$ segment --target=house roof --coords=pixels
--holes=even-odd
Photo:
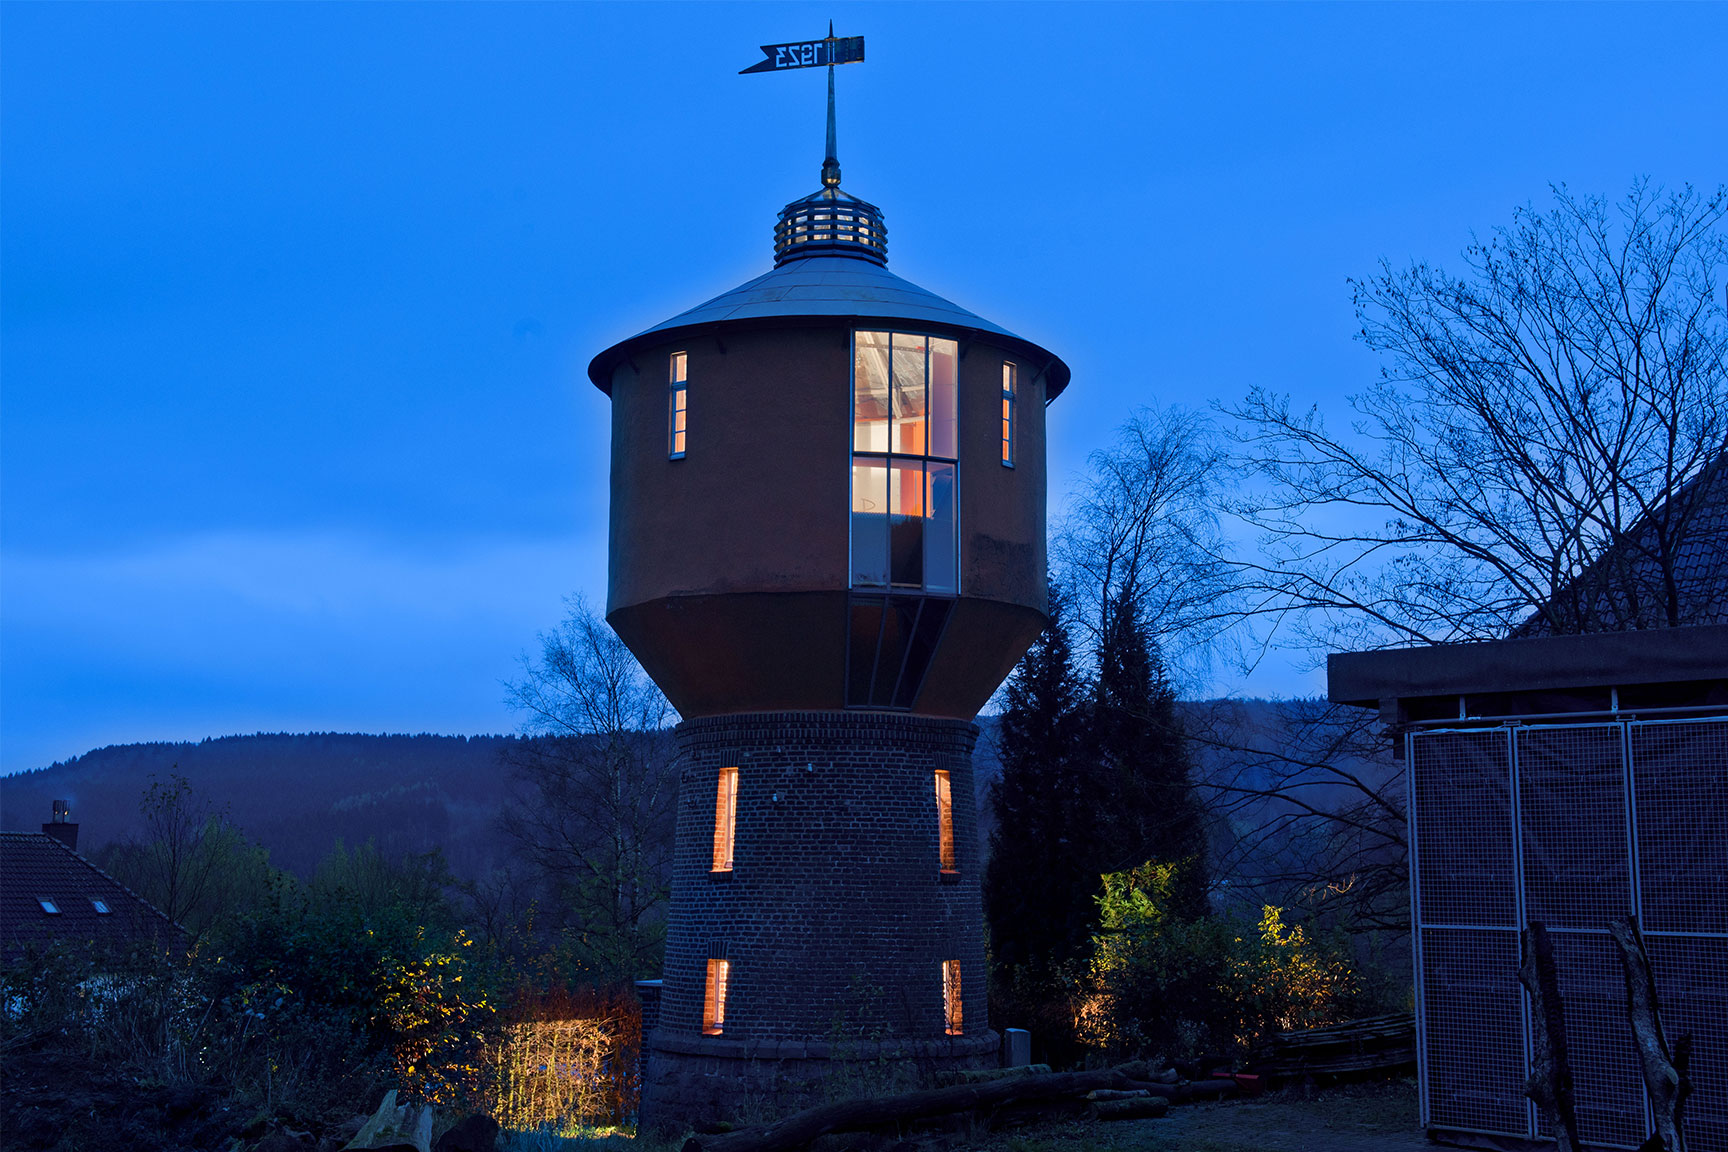
[[[1564,631],[1605,632],[1668,627],[1666,572],[1656,558],[1663,553],[1665,537],[1671,550],[1676,613],[1681,626],[1728,624],[1728,453],[1714,458],[1674,491],[1665,501],[1635,523],[1619,544],[1605,552],[1553,599],[1554,608],[1576,625]],[[1553,626],[1548,614],[1538,610],[1512,631],[1514,638],[1552,635]]]
[[[185,932],[151,904],[52,836],[40,833],[0,832],[0,958],[10,961],[33,947],[42,948],[56,941],[110,947],[123,947],[141,940],[182,941]]]

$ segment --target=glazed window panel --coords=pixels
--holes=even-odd
[[[722,959],[707,960],[702,1028],[703,1035],[723,1035],[729,968],[729,961]]]
[[[931,337],[929,343],[930,382],[929,387],[929,456],[953,460],[957,457],[958,435],[957,423],[958,399],[958,350],[956,341]]]
[[[895,333],[892,338],[893,392],[893,418],[890,451],[898,454],[923,455],[927,450],[926,390],[928,373],[926,338]]]
[[[854,452],[887,452],[889,447],[889,424],[892,412],[889,363],[891,340],[890,333],[857,332],[855,342],[854,375]]]
[[[669,362],[669,458],[675,459],[684,457],[686,452],[687,432],[687,353],[680,352],[671,354]]]
[[[736,811],[738,787],[738,767],[721,767],[718,775],[712,872],[728,872],[732,870],[736,827]]]
[[[1014,467],[1014,448],[1017,393],[1017,367],[1012,363],[1004,363],[1002,371],[1001,430],[1001,461],[1004,466]]]
[[[923,559],[924,567],[924,586],[933,592],[953,593],[958,590],[956,513],[956,467],[952,464],[931,462],[926,467],[926,486]]]

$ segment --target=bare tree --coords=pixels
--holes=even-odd
[[[1192,709],[1187,726],[1201,766],[1198,783],[1213,821],[1214,882],[1221,900],[1252,910],[1269,903],[1320,915],[1354,932],[1407,931],[1409,923],[1403,766],[1392,758],[1374,712],[1315,700],[1265,701],[1220,700]]]
[[[225,814],[206,801],[194,801],[192,785],[180,774],[171,771],[166,783],[153,775],[139,803],[145,826],[144,838],[108,844],[96,857],[100,865],[145,898],[198,941],[220,920],[264,899],[272,881],[266,853],[231,824]]]
[[[549,880],[560,905],[551,910],[581,943],[585,962],[609,978],[635,977],[657,969],[669,880],[676,783],[672,742],[665,726],[672,713],[668,702],[610,627],[576,596],[558,629],[541,635],[539,658],[523,657],[523,676],[507,684],[507,704],[524,715],[522,740],[505,754],[525,794],[506,811],[505,827],[527,859]]]
[[[1316,411],[1294,411],[1286,398],[1257,388],[1234,411],[1246,451],[1241,465],[1261,482],[1234,509],[1264,532],[1264,559],[1246,568],[1256,610],[1294,621],[1297,643],[1320,650],[1500,637],[1536,615],[1542,632],[1572,632],[1672,626],[1697,617],[1680,578],[1688,556],[1719,555],[1724,541],[1697,542],[1705,500],[1679,499],[1728,449],[1728,336],[1716,283],[1728,250],[1722,227],[1728,192],[1661,194],[1640,181],[1618,205],[1557,189],[1551,210],[1518,209],[1511,225],[1466,248],[1462,278],[1421,263],[1353,283],[1361,340],[1385,357],[1380,381],[1350,401],[1355,415],[1349,434],[1329,430]]]
[[[1163,650],[1177,678],[1192,683],[1205,672],[1211,644],[1227,627],[1232,569],[1218,517],[1227,453],[1209,417],[1173,406],[1163,411],[1140,409],[1119,429],[1115,445],[1091,453],[1087,475],[1081,478],[1053,542],[1054,557],[1064,583],[1073,590],[1076,621],[1092,653],[1098,650],[1117,604],[1132,603],[1153,641]]]

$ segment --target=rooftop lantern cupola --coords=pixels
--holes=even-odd
[[[828,79],[828,106],[826,152],[821,171],[822,189],[785,206],[779,214],[774,233],[776,267],[800,258],[822,255],[857,256],[885,265],[887,254],[886,230],[880,208],[840,190],[841,172],[837,158],[834,77],[830,67]]]

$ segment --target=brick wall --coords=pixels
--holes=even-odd
[[[863,711],[746,714],[688,720],[677,729],[684,760],[659,1028],[650,1044],[650,1099],[659,1119],[696,1101],[673,1083],[699,1064],[710,1098],[724,1100],[729,1078],[760,1096],[764,1075],[725,1062],[868,1060],[880,1065],[888,1052],[946,1065],[993,1063],[997,1037],[988,1030],[977,833],[971,753],[978,729],[963,721]],[[729,765],[739,768],[734,867],[728,874],[711,872],[718,772]],[[720,956],[731,963],[723,1035],[701,1036],[706,961]],[[934,770],[951,773],[957,876],[941,875]],[[961,962],[964,1036],[946,1036],[941,965],[947,959]]]

